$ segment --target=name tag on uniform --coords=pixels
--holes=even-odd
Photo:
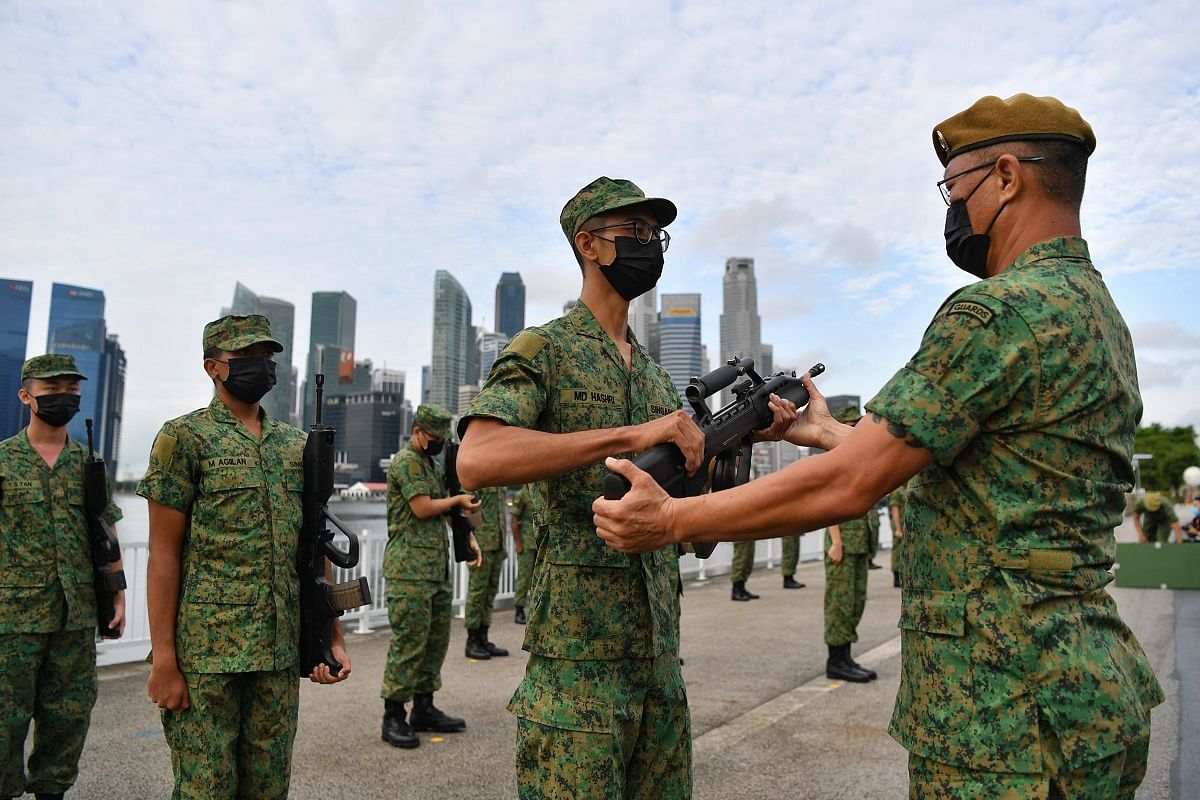
[[[601,389],[567,388],[560,391],[560,405],[591,405],[614,406],[619,405],[618,399],[615,393]]]
[[[650,403],[648,407],[649,409],[649,414],[651,419],[656,419],[672,413],[676,410],[676,407]]]
[[[203,468],[205,472],[221,469],[240,467],[258,467],[258,462],[257,458],[242,456],[218,456],[204,459]]]
[[[35,480],[26,480],[10,478],[5,478],[3,482],[3,488],[14,491],[18,491],[35,489],[40,487],[40,482]]]

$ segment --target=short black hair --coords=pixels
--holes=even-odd
[[[1048,139],[1048,140],[1008,142],[985,148],[983,161],[995,159],[1006,153],[1018,156],[1043,156],[1045,160],[1031,164],[1031,173],[1035,175],[1046,196],[1051,202],[1076,212],[1080,210],[1085,189],[1088,155],[1084,147],[1073,141]]]
[[[203,359],[217,359],[224,351],[218,347],[205,348],[203,355]]]
[[[20,387],[26,391],[30,391],[31,384],[32,378],[25,378],[21,380]]]

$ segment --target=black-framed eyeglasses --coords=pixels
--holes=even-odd
[[[593,235],[598,231],[621,228],[632,227],[636,240],[643,245],[649,244],[653,241],[660,241],[663,252],[667,251],[671,236],[666,230],[649,224],[641,220],[631,220],[624,222],[595,228],[587,231]]]
[[[999,159],[995,159],[967,169],[963,171],[939,181],[936,185],[944,201],[947,206],[951,205],[950,195],[951,190],[947,185],[948,182],[956,179],[972,172],[982,169],[992,167],[997,163]],[[1017,157],[1017,161],[1026,163],[1043,161],[1046,156],[1031,156]]]

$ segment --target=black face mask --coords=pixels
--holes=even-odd
[[[655,287],[662,273],[664,262],[662,244],[655,239],[644,245],[635,238],[618,236],[613,239],[616,251],[616,255],[611,265],[600,265],[600,271],[619,295],[626,301],[630,301]]]
[[[80,405],[80,396],[75,394],[63,393],[36,396],[37,408],[35,416],[50,426],[57,428],[65,426],[78,413]]]
[[[255,404],[276,385],[276,363],[272,360],[264,358],[231,358],[227,363],[229,370],[228,376],[223,382],[224,387],[235,398],[247,404]]]
[[[987,259],[990,246],[990,231],[1004,206],[999,209],[983,234],[974,233],[967,209],[967,202],[987,177],[985,176],[967,197],[953,201],[947,211],[944,234],[948,256],[958,267],[980,279],[987,278]]]
[[[428,442],[424,450],[425,454],[430,457],[434,457],[440,454],[445,446],[445,439],[439,439]]]

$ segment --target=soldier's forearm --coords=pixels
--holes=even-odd
[[[536,482],[594,463],[608,456],[631,452],[635,445],[634,426],[565,433],[550,433],[505,425],[495,420],[475,419],[470,424],[458,456],[458,472],[464,488],[476,488]]]
[[[152,650],[155,663],[174,662],[176,658],[175,637],[181,579],[180,561],[164,553],[156,553],[152,550],[148,561],[147,572],[147,604]]]

